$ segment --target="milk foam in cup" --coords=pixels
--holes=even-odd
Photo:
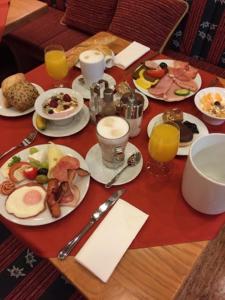
[[[116,116],[109,116],[100,120],[97,125],[97,136],[100,147],[101,148],[103,164],[109,168],[115,169],[119,167],[124,163],[125,151],[129,136],[129,126],[128,122],[124,119],[120,117]]]
[[[81,72],[85,81],[86,84],[89,88],[94,82],[98,82],[101,79],[103,78],[105,66],[105,59],[103,53],[97,50],[88,50],[83,52],[82,52],[79,57]]]

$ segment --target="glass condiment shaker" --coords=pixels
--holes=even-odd
[[[144,100],[143,96],[139,93],[136,93],[133,91],[130,92],[125,94],[121,97],[120,104],[120,115],[125,118],[128,122],[130,126],[130,137],[134,137],[138,135],[140,133],[143,114]]]
[[[114,91],[112,89],[108,88],[107,87],[104,91],[103,96],[102,106],[101,115],[103,117],[108,116],[115,115],[116,111],[116,109],[114,103],[113,97],[114,95]]]

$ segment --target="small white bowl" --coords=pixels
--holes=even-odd
[[[83,107],[84,103],[82,95],[80,93],[69,88],[53,88],[55,89],[51,89],[44,92],[36,99],[35,104],[35,109],[37,113],[38,114],[44,118],[53,122],[57,125],[65,125],[72,121],[74,117],[78,114]],[[74,110],[70,113],[67,115],[62,115],[62,116],[55,114],[48,114],[44,111],[43,106],[46,101],[53,96],[55,96],[59,94],[60,93],[67,94],[72,97],[74,97],[77,99],[78,105],[75,110]]]
[[[209,112],[205,111],[202,107],[200,102],[202,97],[207,94],[210,93],[214,94],[217,93],[219,93],[223,98],[225,102],[225,89],[220,87],[209,87],[199,91],[195,96],[194,100],[195,104],[198,109],[198,110],[202,112],[204,121],[212,125],[219,125],[225,122],[225,117],[218,117],[214,115],[213,115]]]

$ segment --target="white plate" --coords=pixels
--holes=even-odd
[[[199,132],[199,134],[194,134],[193,137],[193,142],[202,136],[206,135],[208,134],[208,130],[206,126],[201,120],[196,117],[192,115],[187,113],[183,113],[183,117],[184,121],[188,121],[196,124]],[[149,138],[153,127],[156,122],[161,121],[162,121],[162,117],[163,113],[156,115],[149,123],[147,127],[147,133]],[[180,147],[179,146],[177,155],[187,155],[189,154],[189,150],[191,145],[184,147]]]
[[[1,116],[12,117],[16,117],[25,115],[30,113],[34,111],[34,107],[31,108],[23,112],[19,112],[19,111],[12,107],[8,108],[5,108],[3,105],[3,101],[2,103],[3,97],[2,91],[0,88],[0,114]],[[34,83],[32,83],[36,88],[38,90],[39,94],[43,93],[44,91],[42,87]]]
[[[167,102],[180,101],[181,101],[192,96],[193,95],[199,90],[201,86],[202,82],[200,74],[198,73],[194,80],[195,80],[196,84],[197,84],[198,88],[196,91],[196,92],[190,92],[190,94],[179,99],[175,98],[169,99],[168,100],[163,98],[157,97],[151,94],[148,90],[144,89],[137,84],[135,79],[133,82],[137,89],[139,90],[146,95],[152,98],[165,101]],[[164,62],[169,66],[173,66],[174,64],[174,60],[170,60],[164,59],[165,60],[161,59],[163,60],[154,60],[153,62],[157,63],[158,65],[162,62]]]
[[[80,193],[80,198],[79,202],[76,207],[61,207],[61,216],[58,218],[53,218],[47,208],[41,213],[36,216],[29,218],[25,219],[21,219],[16,217],[12,214],[7,213],[5,209],[5,201],[6,197],[0,194],[0,214],[11,222],[27,226],[34,226],[43,225],[55,222],[63,218],[73,211],[83,200],[86,194],[89,187],[90,180],[90,176],[86,176],[84,177],[77,177],[75,180],[75,184],[79,187]],[[70,155],[76,157],[80,162],[81,167],[86,170],[88,170],[88,166],[83,158],[79,153],[72,149],[68,147],[62,145],[58,145],[65,155]],[[26,161],[29,153],[29,148],[27,148],[15,154],[20,156],[23,161]],[[36,148],[40,149],[47,149],[48,145],[44,144],[45,145],[35,145]],[[6,179],[0,173],[0,182]],[[8,163],[10,159],[2,166],[4,169],[4,165]]]
[[[80,81],[81,77],[82,79],[83,77],[84,76],[80,75],[74,79],[72,83],[72,89],[73,89],[78,92],[86,99],[90,99],[91,95],[90,93],[90,89],[89,89],[84,82],[83,85]],[[103,79],[107,81],[109,85],[109,87],[114,89],[115,84],[116,86],[116,82],[115,80],[111,75],[104,73],[103,78]]]
[[[141,94],[143,96],[144,100],[144,104],[143,111],[144,111],[148,108],[149,104],[149,101],[146,95],[145,95],[139,91],[137,90],[135,90],[135,92]],[[115,93],[114,96],[114,100],[115,102],[120,101],[121,97],[119,94],[120,93]]]
[[[91,147],[87,154],[85,159],[89,168],[90,173],[92,178],[101,183],[105,184],[109,182],[126,164],[126,162],[129,156],[135,152],[139,151],[137,147],[130,143],[128,143],[125,152],[125,160],[124,165],[117,169],[111,169],[104,166],[102,162],[101,151],[99,144],[95,144],[95,145]],[[136,166],[127,168],[113,185],[119,185],[127,183],[131,181],[137,177],[141,171],[143,165],[143,161],[142,156],[140,161]]]
[[[33,125],[37,131],[46,136],[53,137],[64,137],[72,135],[80,131],[88,124],[90,117],[90,115],[88,107],[84,104],[82,109],[81,110],[73,119],[70,123],[62,126],[57,126],[56,123],[49,120],[47,122],[47,127],[45,130],[41,130],[37,128],[35,119],[36,121],[37,114],[35,111],[32,119]]]

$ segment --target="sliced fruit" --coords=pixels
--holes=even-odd
[[[23,174],[27,179],[31,180],[34,180],[36,177],[38,173],[38,169],[34,167],[27,167],[29,168],[25,168],[24,172],[23,170]]]
[[[186,96],[190,94],[190,90],[186,89],[177,89],[177,91],[176,89],[174,93],[179,96]]]
[[[156,79],[157,81],[157,82],[153,81],[154,82],[145,79],[144,75],[145,69],[141,70],[139,74],[140,76],[140,78],[139,78],[135,81],[137,85],[141,87],[142,88],[148,90],[146,89],[150,88],[155,85],[159,80],[160,79]]]
[[[147,70],[147,73],[150,77],[155,78],[162,78],[166,73],[166,69],[160,68],[156,69],[153,69]]]
[[[143,78],[151,82],[151,87],[155,85],[159,82],[159,79],[153,78],[148,75],[147,71],[144,71],[143,74]]]
[[[39,115],[37,115],[36,120],[36,124],[37,128],[41,130],[45,130],[47,127],[47,120],[41,116]]]

